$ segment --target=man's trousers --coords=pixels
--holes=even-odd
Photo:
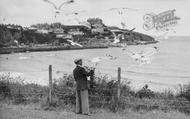
[[[86,89],[84,90],[77,90],[76,93],[76,113],[89,114],[89,103],[88,90]]]

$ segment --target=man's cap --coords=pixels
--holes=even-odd
[[[77,64],[79,64],[77,63],[83,60],[80,58],[78,58],[74,60],[74,63]]]

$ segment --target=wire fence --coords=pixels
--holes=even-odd
[[[144,109],[148,110],[151,109],[175,109],[190,113],[190,100],[188,100],[184,98],[179,98],[175,96],[168,94],[168,96],[164,97],[159,97],[155,94],[156,96],[150,94],[154,93],[147,90],[144,92],[140,92],[146,97],[139,97],[138,93],[136,92],[131,92],[126,85],[122,85],[120,79],[121,81],[121,70],[119,67],[117,71],[118,75],[117,80],[112,81],[108,82],[104,82],[101,78],[99,84],[92,86],[89,90],[89,97],[90,105],[93,107],[110,107],[114,109],[123,108],[121,109],[127,108]],[[53,103],[56,101],[53,99],[59,100],[65,103],[70,104],[75,104],[75,95],[76,91],[74,82],[73,77],[66,77],[66,81],[62,80],[61,81],[61,82],[56,83],[56,81],[54,81],[52,76],[52,72],[56,72],[56,70],[52,70],[52,66],[49,66],[49,70],[45,72],[49,71],[49,85],[47,86],[42,86],[35,84],[24,84],[26,85],[11,83],[12,82],[5,83],[1,82],[0,85],[0,93],[1,97],[0,99],[3,99],[3,97],[10,97],[10,99],[15,101],[16,103],[29,102],[37,102],[44,101],[45,98],[48,104]]]

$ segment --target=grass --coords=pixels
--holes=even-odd
[[[77,115],[74,112],[62,110],[54,111],[45,111],[40,109],[40,107],[32,105],[27,106],[19,105],[2,105],[0,113],[0,118],[3,119],[189,119],[189,115],[186,115],[182,113],[174,111],[169,111],[166,113],[162,111],[150,111],[145,113],[143,112],[136,112],[129,110],[126,111],[121,113],[113,113],[109,111],[99,109],[94,111],[91,116]]]
[[[106,75],[101,77],[95,77],[94,85],[89,91],[90,104],[90,108],[93,110],[101,109],[108,110],[112,112],[125,112],[126,110],[130,110],[133,112],[144,112],[148,113],[154,111],[168,112],[173,111],[181,112],[186,114],[190,114],[190,84],[185,85],[181,86],[180,90],[178,94],[174,94],[170,91],[161,93],[155,92],[145,88],[136,92],[131,89],[128,84],[121,84],[121,96],[118,100],[116,96],[117,92],[117,82],[113,80],[109,81],[105,80],[107,79]],[[40,105],[40,109],[47,110],[66,110],[74,113],[75,107],[75,82],[73,76],[68,74],[64,74],[62,78],[54,79],[53,88],[53,92],[52,94],[53,100],[51,104],[49,104],[47,98],[48,90],[48,86],[43,86],[36,84],[32,84],[24,83],[23,79],[19,77],[12,78],[10,75],[2,75],[0,78],[0,102],[4,104],[14,104],[19,105],[17,104],[26,105],[35,104]]]

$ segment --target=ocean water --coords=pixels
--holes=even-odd
[[[126,50],[129,49],[135,52],[139,52],[148,47],[157,46],[159,49],[158,53],[155,54],[150,64],[138,65],[140,64],[127,55],[126,51],[121,48],[96,49],[76,50],[55,51],[47,52],[33,52],[25,53],[3,54],[0,55],[0,75],[1,75],[10,71],[12,76],[19,76],[23,77],[26,81],[31,82],[47,85],[48,83],[48,66],[51,64],[53,68],[53,78],[61,77],[65,73],[71,73],[75,66],[74,59],[80,57],[86,59],[91,59],[95,57],[101,56],[105,56],[107,53],[118,58],[115,60],[105,60],[99,63],[96,69],[96,75],[107,75],[109,79],[117,80],[117,68],[121,66],[121,80],[123,83],[127,82],[131,82],[130,84],[134,89],[138,89],[142,88],[146,84],[148,84],[150,89],[157,91],[163,91],[167,89],[177,90],[178,84],[185,84],[190,82],[190,38],[179,37],[160,40],[157,44],[146,45],[128,46]]]

